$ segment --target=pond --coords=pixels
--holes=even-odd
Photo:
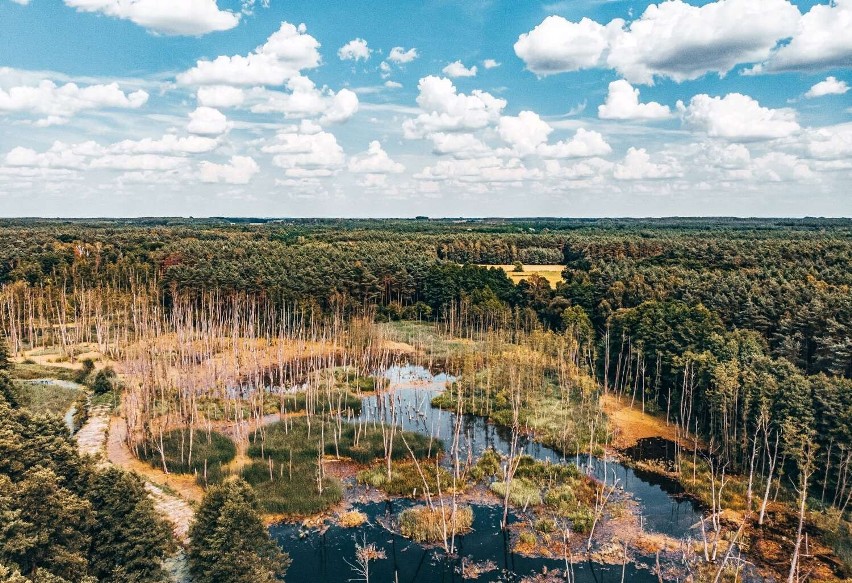
[[[369,516],[369,524],[351,530],[332,525],[323,534],[316,531],[305,533],[296,525],[283,525],[271,528],[272,533],[294,560],[286,579],[291,583],[322,581],[341,583],[358,579],[350,564],[354,558],[356,537],[364,537],[386,553],[387,558],[371,562],[371,580],[404,583],[461,581],[459,561],[493,561],[496,568],[480,576],[479,581],[504,581],[543,571],[564,568],[563,560],[522,557],[512,552],[503,531],[499,527],[502,510],[498,506],[474,505],[474,531],[460,538],[458,559],[449,562],[441,550],[420,545],[394,534],[382,525],[413,502],[405,500],[355,505]],[[686,536],[702,516],[692,502],[677,498],[681,491],[676,483],[657,475],[631,469],[613,460],[586,456],[566,456],[535,441],[523,440],[520,444],[522,452],[537,459],[561,463],[574,463],[610,485],[616,478],[620,488],[638,503],[645,529],[678,538]],[[431,399],[444,390],[449,379],[446,375],[433,375],[421,366],[397,366],[384,371],[393,390],[364,398],[360,419],[367,422],[391,419],[391,398],[397,423],[406,429],[442,440],[449,450],[455,426],[455,414],[431,406]],[[510,450],[511,436],[507,429],[491,424],[481,417],[466,414],[462,420],[461,457],[475,459],[488,447],[505,454]],[[638,563],[612,566],[586,562],[574,565],[576,581],[622,581],[657,581],[657,577],[641,566],[652,560],[639,558]]]

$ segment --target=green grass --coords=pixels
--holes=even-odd
[[[17,382],[16,391],[21,405],[35,412],[62,416],[77,400],[80,394],[79,390],[51,384],[43,384],[28,382]]]
[[[12,366],[10,372],[10,376],[15,379],[24,380],[30,380],[46,378],[63,380],[68,381],[74,381],[78,371],[63,367],[44,365],[28,362],[23,363],[17,363]]]
[[[156,438],[145,444],[140,453],[140,457],[148,461],[153,467],[162,468],[162,456],[165,457],[166,466],[171,473],[197,474],[203,477],[206,468],[208,475],[212,473],[221,473],[222,466],[233,460],[236,454],[236,447],[232,440],[220,433],[197,430],[177,429],[164,434],[162,442],[164,456],[160,453],[160,441]],[[190,436],[192,440],[192,446],[190,449]]]

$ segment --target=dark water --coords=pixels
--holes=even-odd
[[[424,547],[392,533],[378,523],[377,518],[395,515],[412,502],[399,500],[392,503],[376,503],[357,506],[369,516],[370,524],[354,530],[332,526],[324,533],[310,532],[300,539],[298,526],[288,525],[274,527],[271,531],[294,560],[286,579],[291,583],[303,583],[318,581],[343,583],[358,578],[347,561],[352,562],[355,550],[354,536],[363,537],[385,551],[388,558],[371,563],[371,581],[413,583],[461,581],[457,562],[447,562],[441,550]],[[678,499],[679,489],[676,483],[656,475],[631,469],[616,462],[582,455],[565,457],[561,453],[533,441],[524,440],[519,444],[523,453],[538,459],[561,463],[574,463],[610,485],[613,481],[639,504],[646,530],[660,532],[678,538],[685,536],[698,521],[700,514],[691,502]],[[422,367],[392,367],[385,374],[391,381],[395,391],[365,398],[360,419],[369,422],[388,421],[393,417],[404,429],[418,432],[444,442],[447,450],[454,437],[455,414],[431,407],[431,399],[445,389],[448,378],[442,374],[434,377]],[[493,560],[499,569],[480,576],[479,581],[498,581],[513,580],[531,573],[564,568],[564,561],[522,557],[512,553],[500,527],[501,508],[474,504],[474,532],[460,538],[458,555],[474,561]],[[510,450],[511,435],[508,430],[488,423],[481,417],[465,415],[462,421],[460,457],[474,460],[488,447],[505,454]],[[621,581],[623,567],[586,563],[575,565],[576,581],[598,582]],[[656,575],[629,563],[624,574],[626,581],[657,581]],[[389,399],[394,400],[393,414]]]
[[[391,502],[372,503],[355,506],[370,517],[370,523],[356,529],[345,529],[334,525],[322,534],[312,533],[303,538],[299,536],[300,527],[292,525],[273,527],[271,533],[289,553],[293,561],[287,575],[288,583],[327,582],[345,582],[359,579],[350,563],[354,562],[356,540],[360,543],[373,543],[385,552],[386,558],[370,562],[370,582],[445,583],[462,581],[460,570],[461,559],[471,562],[493,561],[496,568],[480,576],[477,581],[513,581],[544,570],[565,569],[564,560],[526,558],[511,552],[509,542],[499,528],[502,510],[495,506],[474,506],[473,531],[457,540],[458,558],[448,561],[441,549],[425,547],[393,533],[379,524],[377,519],[390,519],[415,502],[404,500]],[[573,565],[577,582],[617,583],[621,581],[623,567],[625,581],[656,582],[657,578],[647,570],[630,563],[625,566],[580,562]]]

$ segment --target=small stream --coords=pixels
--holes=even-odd
[[[357,577],[347,561],[352,562],[355,550],[355,536],[363,537],[385,551],[387,558],[371,563],[371,580],[397,583],[422,583],[461,581],[460,564],[446,560],[442,551],[422,546],[391,532],[378,523],[389,519],[414,502],[406,500],[355,505],[369,516],[370,523],[355,530],[332,526],[323,533],[302,533],[297,525],[273,526],[271,533],[294,559],[286,579],[291,583],[322,581],[344,583]],[[566,456],[535,441],[523,440],[520,444],[522,452],[537,459],[560,463],[573,463],[610,484],[616,479],[620,488],[638,503],[645,530],[682,538],[700,521],[700,513],[692,502],[677,497],[682,491],[677,483],[658,475],[629,468],[613,460],[586,456]],[[385,373],[393,390],[364,398],[360,419],[369,422],[390,418],[389,399],[394,399],[397,418],[403,428],[442,440],[446,450],[453,437],[455,414],[431,406],[431,399],[444,390],[449,379],[446,375],[431,375],[425,368],[414,366],[390,367]],[[474,505],[474,532],[461,537],[458,556],[473,561],[493,560],[496,568],[480,576],[479,581],[510,581],[533,573],[564,568],[563,561],[524,557],[512,553],[503,531],[499,528],[501,509],[495,506]],[[475,460],[488,447],[505,454],[510,450],[511,435],[509,430],[489,423],[481,416],[465,415],[462,421],[461,457]],[[636,564],[610,566],[587,562],[574,565],[577,582],[622,581],[622,567],[625,581],[657,581],[656,576]],[[639,559],[647,566],[652,559]]]

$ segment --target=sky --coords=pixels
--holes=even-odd
[[[485,216],[852,216],[852,0],[828,2],[776,0],[667,0],[656,4],[629,0],[97,0],[0,0],[0,216],[90,217],[95,216],[430,217]]]

